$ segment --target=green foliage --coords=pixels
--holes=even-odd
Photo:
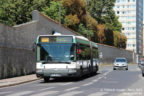
[[[69,28],[75,29],[77,27],[77,23],[78,25],[80,21],[77,15],[75,14],[76,15],[69,14],[71,15],[67,15],[65,19],[66,23],[65,21],[65,25],[71,27]]]
[[[120,48],[124,48],[125,49],[126,48],[126,44],[127,40],[126,36],[125,36],[122,34],[118,32],[114,32],[114,46]]]
[[[59,21],[59,7],[60,3],[59,2],[51,1],[48,7],[47,5],[46,7],[42,9],[42,12],[53,19],[57,21]],[[65,20],[66,11],[62,5],[62,2],[61,5],[61,23],[64,24]]]
[[[8,25],[12,26],[13,25],[20,24],[30,21],[32,19],[31,15],[32,11],[37,9],[37,10],[41,11],[43,7],[45,7],[49,2],[49,0],[4,0],[6,1],[2,0],[5,2],[1,2],[0,11],[1,9],[0,16],[0,22],[1,22]]]
[[[74,23],[70,22],[74,19],[73,18],[69,18],[68,22],[67,20],[66,26],[67,26],[76,31],[77,31],[78,28],[80,23],[82,23],[86,28],[86,19],[87,13],[86,15],[87,11],[86,8],[86,4],[85,0],[62,0],[63,5],[66,10],[66,15],[67,19],[68,17],[72,17],[72,16],[76,19]]]
[[[89,36],[92,37],[93,35],[93,30],[87,30],[84,26],[83,24],[80,24],[78,28],[78,31],[77,32],[87,37]]]
[[[90,12],[91,16],[95,18],[98,22],[100,24],[105,24],[105,26],[108,30],[108,28],[114,31],[122,32],[121,31],[122,26],[121,24],[118,20],[118,18],[115,14],[114,10],[113,9],[115,1],[116,0],[88,0],[89,4],[88,2],[88,11]]]
[[[66,9],[66,21],[67,21],[65,25],[74,30],[89,38],[90,40],[94,34],[94,32],[97,28],[96,27],[97,23],[95,19],[91,17],[87,11],[87,5],[86,0],[62,0],[64,8]]]

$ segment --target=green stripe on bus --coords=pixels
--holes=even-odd
[[[78,43],[80,43],[88,45],[91,43],[88,41],[83,40],[79,39],[76,39],[77,44]]]

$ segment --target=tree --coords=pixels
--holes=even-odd
[[[12,26],[12,25],[21,24],[29,21],[33,18],[31,16],[32,11],[37,9],[37,10],[41,11],[43,7],[44,7],[48,4],[50,0],[4,0],[6,1],[2,0],[5,1],[0,3],[2,3],[0,7],[1,10],[0,15],[0,21],[5,24]]]
[[[90,39],[93,35],[93,30],[89,30],[84,27],[83,24],[80,24],[78,28],[78,31],[77,32],[85,36],[86,37],[88,37]]]
[[[75,18],[78,19],[76,20],[80,22],[75,23],[69,23],[69,21],[71,22],[71,20],[67,21],[67,23],[70,25],[66,25],[69,27],[76,31],[77,31],[78,28],[80,23],[82,23],[86,28],[86,21],[85,17],[87,16],[86,3],[86,1],[84,0],[62,0],[63,5],[66,10],[66,15],[69,16],[75,16]]]
[[[88,0],[89,4],[88,2],[88,11],[90,12],[91,16],[97,20],[99,24],[105,24],[105,27],[111,29],[111,30],[121,32],[122,25],[121,24],[118,20],[118,18],[115,14],[114,10],[113,9],[115,1],[116,0]]]
[[[65,25],[71,27],[73,30],[75,26],[76,28],[76,25],[80,23],[80,21],[77,15],[75,14],[76,15],[69,14],[71,15],[67,15],[65,19],[66,19],[66,21]]]
[[[114,32],[112,30],[108,29],[105,28],[104,30],[105,38],[106,38],[104,43],[111,46],[114,46]]]
[[[101,24],[99,24],[98,27],[98,41],[99,43],[103,43],[103,45],[106,39],[104,31],[104,26]]]
[[[120,48],[124,48],[125,49],[126,48],[126,44],[127,40],[126,36],[118,32],[114,32],[114,46]]]
[[[57,21],[59,21],[59,4],[61,7],[61,22],[63,25],[65,21],[66,23],[65,19],[66,11],[61,3],[61,6],[60,3],[56,1],[51,1],[49,5],[50,6],[47,6],[42,9],[42,13],[46,14],[48,16],[53,19]]]

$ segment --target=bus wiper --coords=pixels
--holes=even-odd
[[[42,63],[44,64],[49,63],[54,63],[50,61],[43,61]]]
[[[62,61],[60,61],[56,63],[63,63],[70,64],[72,62],[68,62],[64,61],[66,62]]]
[[[51,63],[63,63],[70,64],[72,62],[66,62],[60,61],[56,62],[48,61],[43,61],[42,64]]]

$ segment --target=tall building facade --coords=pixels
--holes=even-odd
[[[116,14],[119,18],[119,20],[122,24],[122,34],[124,34],[127,38],[127,44],[126,49],[129,50],[133,51],[139,54],[142,54],[142,36],[143,38],[142,34],[143,24],[142,25],[143,17],[143,0],[116,0],[114,10]]]
[[[144,20],[143,22],[143,57],[144,55]]]

